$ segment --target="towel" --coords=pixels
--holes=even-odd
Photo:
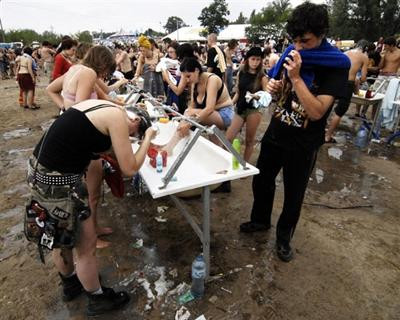
[[[320,66],[345,69],[349,69],[351,65],[350,59],[338,49],[329,44],[326,39],[323,39],[320,46],[316,48],[299,51],[302,59],[302,63],[300,73],[300,75],[309,89],[313,82],[315,74],[314,73],[314,67]],[[274,67],[268,72],[268,76],[277,80],[281,79],[281,72],[286,70],[283,65],[285,59],[291,51],[296,49],[293,45],[290,45],[282,55]]]
[[[221,73],[225,73],[227,67],[226,66],[225,58],[223,53],[221,49],[216,45],[215,46],[214,44],[213,49],[214,47],[217,53],[216,57],[214,58],[214,62],[217,62],[218,60],[217,68],[220,69]]]
[[[393,103],[400,98],[400,79],[394,78],[390,80],[387,88],[385,96],[382,102],[381,111],[383,117],[381,125],[386,128],[390,130],[397,129],[392,127],[394,127],[396,123],[398,110],[400,108],[394,107]]]
[[[155,69],[156,72],[159,72],[166,71],[171,82],[175,85],[177,85],[177,81],[168,70],[169,69],[175,69],[179,70],[179,68],[180,64],[178,60],[174,60],[169,58],[167,58],[163,57],[165,58],[161,58]]]
[[[245,97],[247,103],[248,103],[252,100],[253,107],[257,109],[261,107],[263,107],[265,108],[269,106],[272,100],[272,98],[271,94],[265,91],[259,91],[253,94],[248,91],[247,90]],[[259,97],[259,99],[258,100],[253,98],[255,95]]]

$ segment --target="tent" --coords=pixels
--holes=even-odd
[[[200,36],[200,32],[205,28],[197,26],[198,27],[183,27],[169,34],[162,39],[169,38],[180,42],[193,41],[206,41],[205,37]],[[251,25],[248,24],[233,24],[235,25],[230,25],[219,33],[218,37],[218,41],[228,41],[233,39],[244,41],[248,40],[245,35],[245,28]]]

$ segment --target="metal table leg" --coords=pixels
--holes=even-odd
[[[206,278],[208,278],[210,274],[210,190],[209,186],[206,186],[202,188],[203,211],[203,237],[202,241],[203,245],[203,254],[206,264]]]
[[[203,249],[203,256],[206,263],[206,280],[209,276],[210,272],[210,189],[208,185],[202,188],[203,215],[202,230],[199,226],[197,222],[185,207],[180,199],[174,195],[170,195],[171,198],[180,212],[186,219],[199,238],[202,243]]]
[[[371,129],[369,130],[368,137],[368,141],[369,143],[371,139],[373,134],[377,128],[377,124],[382,104],[382,100],[380,100],[378,104],[377,102],[377,107],[373,122],[372,126],[371,124]]]

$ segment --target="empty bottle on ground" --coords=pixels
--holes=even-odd
[[[192,281],[191,292],[194,298],[201,298],[204,294],[205,288],[204,283],[205,285],[206,268],[206,264],[203,255],[198,255],[195,259],[192,264]]]

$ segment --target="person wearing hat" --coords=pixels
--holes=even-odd
[[[246,125],[246,132],[244,156],[244,160],[247,162],[249,161],[253,152],[255,141],[256,132],[261,120],[262,114],[260,108],[255,108],[252,101],[246,101],[246,95],[249,91],[252,94],[262,90],[266,92],[266,87],[268,82],[263,70],[263,53],[260,47],[252,47],[247,53],[237,77],[236,92],[233,98],[233,103],[236,104],[236,111],[232,123],[228,129],[226,135],[227,138],[231,143],[243,126]],[[258,99],[255,95],[253,99]]]
[[[90,163],[112,147],[121,171],[123,175],[132,176],[139,170],[143,163],[151,141],[156,136],[156,131],[151,128],[150,118],[140,111],[134,108],[125,109],[106,100],[85,100],[72,106],[56,119],[37,144],[30,160],[30,167],[35,168],[34,175],[57,177],[58,182],[65,177],[82,176],[86,173]],[[100,283],[96,258],[96,246],[97,234],[95,226],[94,215],[90,214],[85,220],[80,221],[76,233],[77,242],[74,247],[74,255],[71,249],[52,249],[53,260],[62,280],[64,301],[71,301],[85,290],[89,300],[87,314],[92,316],[120,308],[129,301],[129,295],[125,292],[116,292],[112,289],[103,287]],[[41,198],[51,201],[58,192],[72,194],[75,185],[54,183],[52,179],[49,183],[37,182],[29,185],[33,194],[39,194]],[[131,148],[130,136],[138,135],[143,141],[135,155]],[[78,214],[78,208],[73,208],[71,213],[67,208],[59,208],[69,213]]]

